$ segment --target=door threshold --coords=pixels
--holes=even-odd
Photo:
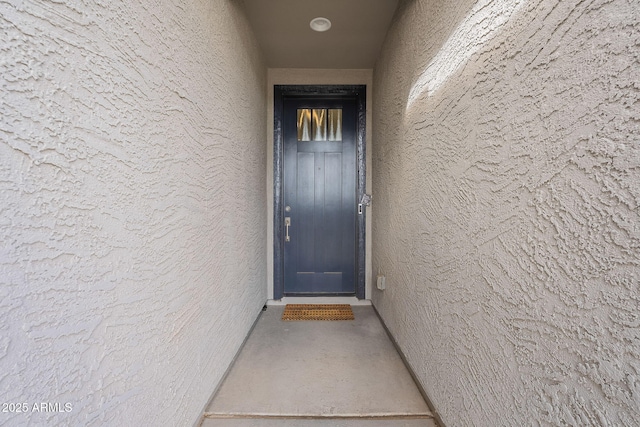
[[[267,301],[267,306],[279,306],[289,304],[349,304],[355,306],[371,306],[371,300],[360,300],[353,296],[346,297],[338,296],[322,296],[320,297],[284,297],[280,300],[273,300],[271,299]]]

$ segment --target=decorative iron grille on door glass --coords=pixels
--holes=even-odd
[[[342,141],[342,109],[297,109],[297,141]]]

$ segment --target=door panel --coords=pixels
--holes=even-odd
[[[291,215],[293,221],[291,227],[291,232],[294,238],[292,242],[294,247],[297,248],[297,272],[305,272],[309,273],[314,271],[313,261],[315,260],[315,245],[307,243],[315,241],[315,224],[317,220],[316,215],[319,214],[315,211],[316,185],[316,179],[315,172],[316,168],[315,153],[297,153],[297,174],[296,199],[287,205],[292,207],[293,211]]]
[[[355,275],[356,263],[356,104],[354,99],[324,98],[307,98],[285,98],[283,114],[284,164],[284,216],[290,220],[288,231],[290,239],[284,242],[284,295],[314,295],[329,294],[354,295],[356,290]],[[305,139],[308,132],[298,132],[298,120],[305,115],[298,114],[299,109],[342,109],[341,141],[297,141],[303,135]],[[317,128],[316,119],[312,135],[324,135]],[[332,136],[336,132],[327,132]]]

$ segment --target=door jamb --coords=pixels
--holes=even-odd
[[[366,192],[366,85],[274,85],[274,183],[274,299],[279,300],[284,296],[284,229],[283,176],[284,168],[283,117],[283,102],[285,97],[300,95],[334,95],[355,97],[356,101],[357,116],[356,167],[356,204]],[[364,212],[357,215],[356,228],[357,245],[356,264],[356,298],[365,299],[365,252],[366,216]]]

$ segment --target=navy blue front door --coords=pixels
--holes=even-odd
[[[332,97],[296,97],[284,99],[283,117],[284,167],[284,295],[356,295],[356,266],[357,244],[356,225],[357,207],[356,184],[356,165],[357,109],[355,99]]]

